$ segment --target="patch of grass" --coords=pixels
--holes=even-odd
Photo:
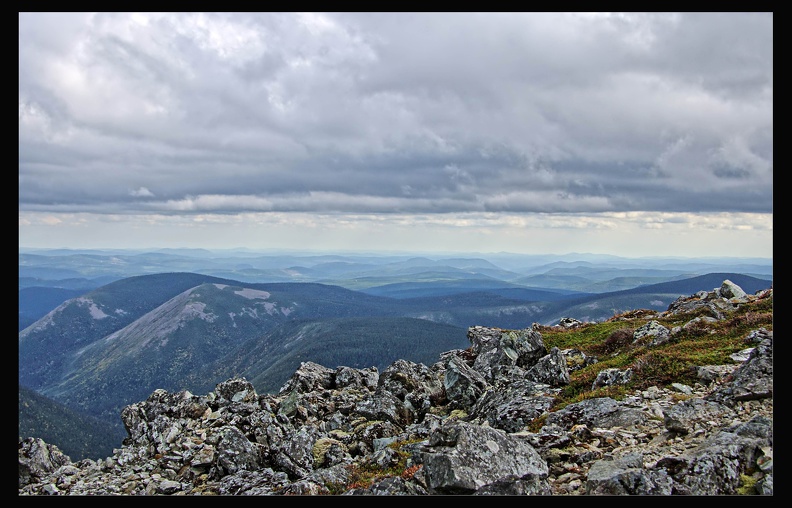
[[[615,331],[625,328],[636,328],[644,324],[645,320],[626,322],[620,321],[597,323],[588,323],[576,328],[567,330],[559,327],[546,328],[540,331],[547,350],[555,346],[561,349],[576,348],[587,354],[594,354],[599,350],[606,339]]]
[[[344,485],[335,483],[326,485],[331,494],[338,495],[349,490],[357,488],[365,489],[371,486],[375,481],[389,477],[401,477],[405,479],[410,479],[423,466],[419,465],[407,465],[412,454],[402,448],[407,445],[417,443],[424,440],[417,438],[399,441],[390,444],[387,446],[397,452],[398,459],[397,463],[391,467],[381,468],[375,464],[370,463],[362,464],[352,464],[346,467],[350,470],[350,480]]]
[[[757,480],[753,476],[746,474],[740,474],[740,485],[737,489],[737,495],[756,495],[755,484],[756,486]]]
[[[693,385],[696,381],[695,366],[733,364],[730,355],[748,347],[743,340],[750,332],[762,327],[772,332],[773,314],[773,300],[771,292],[766,298],[747,303],[732,311],[724,311],[726,318],[715,322],[701,321],[687,328],[683,326],[697,317],[709,316],[711,311],[704,307],[688,313],[659,317],[649,312],[631,311],[601,323],[589,323],[573,329],[564,329],[560,327],[543,327],[539,329],[546,347],[564,349],[573,348],[597,358],[598,362],[570,373],[570,383],[563,387],[550,411],[556,411],[569,404],[596,397],[611,397],[618,400],[634,390],[656,386],[665,387],[675,382]],[[634,330],[646,324],[651,318],[670,330],[680,328],[668,342],[651,347],[644,343],[634,343],[632,339]],[[633,369],[633,377],[624,385],[591,388],[598,373],[606,368]],[[529,430],[536,432],[544,424],[544,418],[538,418],[529,425]]]
[[[545,412],[539,417],[531,421],[527,427],[527,431],[534,433],[538,432],[543,427],[547,417],[549,413]],[[555,408],[554,410],[561,409],[559,408]]]

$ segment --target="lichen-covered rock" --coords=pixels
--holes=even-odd
[[[603,427],[608,428],[616,426],[625,427],[642,423],[646,420],[647,416],[641,411],[608,397],[602,397],[584,400],[578,403],[571,404],[558,411],[548,414],[546,421],[549,424],[556,425],[567,430],[578,424],[584,424],[590,427]]]
[[[45,443],[43,440],[36,438],[27,438],[19,440],[19,486],[21,487],[30,483],[40,480],[50,473],[71,462],[68,456],[62,453],[56,446]]]
[[[569,372],[566,361],[566,358],[557,347],[553,347],[548,354],[538,359],[530,367],[526,369],[526,378],[530,380],[556,387],[566,385],[570,382]]]
[[[279,391],[280,395],[291,391],[308,392],[318,389],[328,389],[333,387],[335,371],[313,362],[302,362],[298,369]]]
[[[569,329],[570,328],[576,328],[584,324],[582,321],[569,317],[564,317],[559,320],[558,326]]]
[[[472,368],[481,374],[487,382],[493,382],[501,370],[513,366],[527,368],[532,366],[547,353],[540,333],[531,329],[519,330],[502,330],[498,328],[476,327],[471,327],[468,332],[468,337],[472,344],[472,348],[475,359]]]
[[[443,384],[433,371],[425,365],[404,360],[398,360],[384,370],[379,377],[377,389],[390,392],[403,402],[405,407],[410,413],[409,422],[420,418],[434,405],[439,405],[445,401],[446,395]]]
[[[498,482],[530,479],[537,491],[549,493],[547,464],[530,444],[510,436],[501,430],[478,426],[463,422],[454,422],[433,432],[427,445],[417,453],[417,461],[422,463],[430,493],[447,494],[472,494],[488,485]]]
[[[481,420],[492,427],[501,429],[511,433],[520,431],[527,427],[531,422],[540,417],[553,405],[554,399],[552,391],[548,385],[544,385],[525,379],[506,384],[502,384],[487,390],[479,399],[471,411],[470,417],[475,421]]]
[[[608,368],[598,372],[597,376],[593,382],[591,388],[592,390],[601,387],[627,383],[632,379],[633,373],[632,369],[624,369],[624,370],[613,368]]]
[[[699,398],[692,398],[681,402],[663,411],[664,420],[664,424],[667,430],[680,434],[686,434],[696,429],[697,426],[708,425],[708,422],[719,417],[725,413],[734,413],[729,407]]]
[[[252,384],[248,380],[238,378],[236,379],[232,379],[218,384],[215,390],[215,392],[219,397],[232,402],[252,402],[256,400],[256,392]]]
[[[658,462],[656,467],[668,470],[674,480],[674,494],[707,496],[716,495],[735,495],[740,484],[740,477],[745,471],[756,468],[757,459],[761,456],[763,447],[772,446],[772,422],[768,419],[760,416],[716,433],[699,447],[678,457],[669,457]]]
[[[341,366],[336,369],[335,376],[335,383],[337,388],[341,389],[349,387],[360,389],[376,390],[380,375],[376,367],[372,367],[364,369],[357,369],[345,366]]]
[[[257,445],[248,440],[246,436],[242,434],[240,430],[235,427],[229,426],[221,429],[218,433],[220,437],[217,445],[216,460],[216,474],[222,476],[235,473],[241,470],[245,470],[249,471],[256,470],[260,464],[259,454]]]
[[[671,336],[670,330],[659,323],[659,322],[652,320],[635,330],[633,336],[633,342],[636,343],[645,340],[648,346],[652,347],[660,345],[668,341]]]
[[[454,403],[455,407],[466,408],[472,407],[487,387],[487,382],[483,376],[469,366],[463,359],[456,355],[446,357],[443,382],[446,395],[449,400]]]
[[[773,344],[772,333],[753,349],[748,359],[734,371],[732,382],[708,394],[707,399],[728,404],[732,404],[736,401],[753,400],[773,397]]]
[[[720,286],[719,291],[721,297],[728,299],[739,299],[744,298],[747,296],[743,289],[739,286],[728,279],[723,281],[722,285]]]
[[[428,495],[427,490],[418,484],[404,480],[400,477],[387,477],[373,483],[371,486],[363,488],[355,488],[345,492],[344,495],[366,495],[389,496],[411,496]]]
[[[600,361],[596,357],[588,355],[577,349],[570,348],[568,349],[562,349],[561,352],[564,355],[569,372],[573,372]]]
[[[606,459],[600,460],[594,463],[589,470],[586,485],[587,495],[671,495],[673,483],[664,470],[644,470],[642,455],[638,453],[631,453],[620,458]]]

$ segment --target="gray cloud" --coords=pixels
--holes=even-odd
[[[634,13],[622,14],[528,13],[203,13],[149,14],[19,13],[19,205],[21,211],[217,213],[280,211],[379,213],[508,212],[772,212],[773,140],[773,13]]]

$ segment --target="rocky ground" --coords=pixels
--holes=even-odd
[[[681,396],[692,396],[701,400],[723,384],[723,380],[719,379],[705,385],[697,382],[694,387],[679,387],[686,391],[654,388],[636,392],[625,401],[648,416],[646,422],[630,428],[581,429],[574,434],[575,440],[571,447],[563,451],[548,451],[544,454],[550,466],[549,478],[554,495],[585,495],[589,469],[593,463],[605,457],[618,457],[638,453],[642,455],[643,466],[648,469],[654,468],[661,459],[683,456],[697,450],[706,441],[725,428],[748,422],[758,415],[773,420],[773,399],[749,400],[738,403],[728,411],[717,411],[704,413],[698,418],[687,422],[690,428],[685,434],[666,429],[664,414],[679,403]],[[772,471],[772,445],[762,449],[764,469],[754,472],[754,480],[758,481],[765,477],[765,471]],[[685,388],[691,388],[690,395]]]

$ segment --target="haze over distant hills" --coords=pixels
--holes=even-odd
[[[146,251],[108,250],[27,249],[20,247],[19,252],[19,271],[20,287],[41,286],[69,288],[94,288],[124,277],[165,272],[190,272],[229,278],[247,282],[320,282],[356,289],[400,282],[408,282],[474,279],[505,282],[532,287],[550,287],[588,292],[603,292],[667,280],[677,276],[687,277],[716,272],[739,273],[765,279],[772,275],[772,259],[720,257],[702,258],[630,258],[597,254],[529,255],[505,253],[480,254],[371,253],[254,252],[245,250],[163,249]],[[639,284],[627,280],[607,286],[601,283],[617,278],[635,278]]]

